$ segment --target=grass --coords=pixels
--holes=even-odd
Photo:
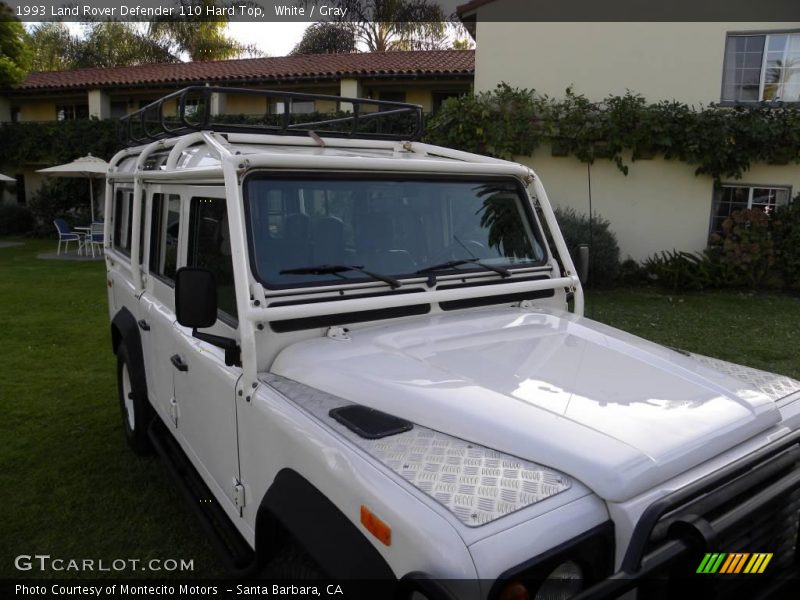
[[[194,560],[194,571],[186,576],[222,576],[222,567],[162,465],[154,458],[138,458],[125,446],[116,396],[115,361],[110,348],[104,264],[37,260],[37,253],[54,250],[55,241],[26,240],[23,247],[0,248],[0,404],[3,412],[0,421],[0,537],[3,541],[0,578],[25,576],[13,568],[14,557],[20,554],[47,554],[68,559],[167,558]],[[800,299],[728,292],[671,296],[653,290],[615,290],[590,293],[587,312],[594,318],[658,342],[799,377],[800,366],[793,340],[800,339]],[[164,572],[136,572],[137,576],[164,577]],[[110,572],[110,576],[134,574]]]
[[[800,354],[796,345],[800,337],[800,298],[786,295],[773,295],[741,291],[718,291],[675,295],[648,288],[619,289],[594,291],[587,295],[586,314],[594,319],[662,344],[786,375],[800,379]]]
[[[218,560],[181,496],[157,458],[137,458],[127,447],[123,437],[116,391],[116,363],[110,347],[104,263],[68,262],[36,259],[37,253],[55,250],[55,241],[26,240],[24,247],[0,248],[0,362],[3,374],[0,380],[0,440],[0,537],[3,541],[0,574],[2,578],[26,576],[14,568],[13,559],[20,554],[47,554],[56,557],[110,561],[119,558],[194,560],[194,572],[185,575],[212,576],[224,574]],[[136,576],[164,576],[159,572],[137,572]],[[87,573],[85,578],[104,575]]]

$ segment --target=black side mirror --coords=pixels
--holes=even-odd
[[[178,322],[183,326],[195,329],[211,327],[216,323],[218,306],[217,289],[216,279],[213,273],[207,269],[196,267],[183,267],[177,270],[175,278],[175,309]]]
[[[241,357],[240,348],[235,339],[197,331],[198,328],[212,327],[217,321],[218,302],[216,278],[210,270],[198,267],[183,267],[177,270],[175,280],[175,309],[178,322],[183,326],[193,328],[192,335],[196,338],[202,340],[225,350],[225,361],[227,366],[241,366]]]

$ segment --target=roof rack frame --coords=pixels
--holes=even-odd
[[[389,101],[308,93],[204,85],[206,86],[190,86],[169,94],[120,119],[118,133],[121,142],[127,146],[144,144],[155,141],[184,135],[188,133],[211,130],[226,133],[255,133],[279,135],[308,135],[311,127],[318,128],[341,123],[351,122],[350,132],[316,128],[315,133],[328,137],[373,139],[401,141],[417,141],[421,139],[423,127],[423,114],[421,105]],[[281,125],[256,125],[214,122],[211,107],[212,94],[233,94],[283,100],[321,100],[352,105],[352,114],[306,123],[290,123],[290,110],[284,111]],[[404,113],[413,117],[413,132],[409,135],[382,133],[359,132],[358,125],[366,121]],[[201,115],[187,115],[187,98],[193,94],[200,94],[203,100],[203,110]],[[165,116],[164,105],[174,99],[177,103],[177,115],[178,127],[168,126]],[[364,106],[377,107],[378,111],[370,112],[361,111]]]

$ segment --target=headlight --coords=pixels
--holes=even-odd
[[[567,600],[582,590],[584,585],[584,573],[580,566],[573,561],[567,561],[562,563],[548,575],[536,593],[535,600]]]
[[[526,561],[507,571],[499,577],[489,594],[491,600],[567,600],[575,596],[588,587],[612,574],[614,557],[614,525],[609,521],[538,556]]]

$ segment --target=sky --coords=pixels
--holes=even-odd
[[[230,22],[228,26],[229,35],[242,43],[255,45],[263,52],[270,56],[286,56],[301,39],[304,31],[312,23],[304,22]]]
[[[253,44],[268,56],[286,56],[301,39],[306,28],[313,23],[307,22],[229,22],[228,27],[229,35],[244,44]],[[73,33],[80,33],[82,24],[75,22],[66,22],[67,25]],[[29,28],[36,23],[28,23]]]

